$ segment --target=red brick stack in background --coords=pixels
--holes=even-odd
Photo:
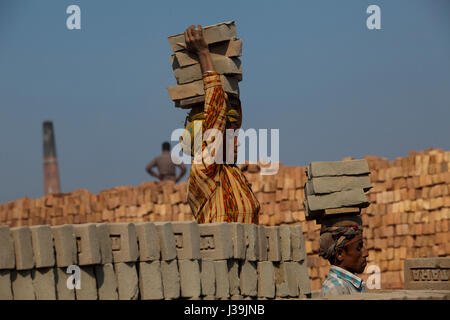
[[[364,239],[369,250],[368,265],[375,264],[381,268],[382,289],[403,288],[404,278],[404,258],[450,256],[450,234],[449,230],[450,218],[450,151],[445,152],[440,149],[416,152],[410,152],[409,156],[391,161],[373,156],[365,157],[369,164],[372,188],[367,194],[371,205],[361,212],[364,225]],[[0,205],[0,224],[14,226],[45,224],[55,225],[68,223],[146,221],[193,221],[186,199],[186,183],[175,185],[171,182],[158,183],[148,182],[136,187],[123,186],[102,191],[96,196],[83,188],[70,193],[48,195],[38,199],[24,198]],[[318,256],[319,242],[319,226],[313,221],[306,221],[302,202],[305,198],[303,187],[307,179],[305,167],[280,167],[278,174],[271,176],[260,175],[258,165],[248,165],[245,172],[262,206],[260,223],[266,225],[301,224],[305,240],[312,290],[319,290],[329,268],[328,262]]]

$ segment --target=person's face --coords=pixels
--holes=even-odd
[[[350,244],[343,249],[339,250],[339,254],[338,260],[341,261],[339,266],[353,273],[363,273],[367,263],[366,259],[368,255],[368,250],[364,246],[363,240],[362,239]]]

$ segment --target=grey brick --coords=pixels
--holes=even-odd
[[[208,260],[202,259],[204,260],[200,260],[200,267],[201,285],[201,289],[202,293],[200,293],[204,296],[215,297],[215,266],[214,261],[210,260]]]
[[[422,258],[406,259],[404,262],[404,277],[405,281],[404,285],[405,289],[412,289],[416,290],[420,289],[435,290],[450,290],[450,257],[438,257],[434,258]]]
[[[310,179],[314,177],[332,176],[355,175],[362,175],[370,173],[369,167],[367,162],[364,158],[359,160],[340,161],[330,162],[313,162],[309,164],[307,170],[308,178]]]
[[[97,300],[98,297],[95,272],[94,271],[94,266],[81,266],[80,269],[80,282],[81,288],[75,290],[77,300]]]
[[[240,289],[239,268],[239,260],[231,259],[227,260],[229,279],[229,287],[230,295],[233,296],[240,295]]]
[[[180,279],[181,297],[187,298],[200,297],[201,293],[200,271],[199,264],[199,260],[179,260],[178,263]]]
[[[165,261],[169,261],[175,259],[176,259],[177,255],[175,237],[173,231],[172,224],[167,222],[156,222],[155,224],[158,232],[160,248],[161,252],[161,259]]]
[[[258,297],[269,298],[275,298],[275,283],[274,268],[272,262],[268,261],[264,261],[262,262],[258,262],[257,268],[258,278]]]
[[[53,268],[42,268],[38,269],[34,269],[32,272],[33,284],[36,300],[56,300],[55,272]]]
[[[226,22],[209,26],[203,27],[203,35],[206,43],[211,44],[236,38],[236,27],[233,20],[229,22]],[[168,37],[169,42],[174,52],[179,51],[185,49],[185,41],[184,32]]]
[[[59,267],[66,267],[77,264],[77,250],[75,233],[73,225],[61,225],[59,226],[52,226],[51,229],[54,241],[54,245],[56,254],[56,265]]]
[[[312,195],[308,196],[307,200],[309,208],[312,211],[322,210],[335,208],[356,206],[362,208],[366,207],[370,204],[367,200],[365,193],[362,189],[352,189],[333,193],[324,195]]]
[[[78,263],[81,266],[92,265],[101,263],[101,259],[100,248],[99,240],[97,236],[97,229],[96,224],[90,223],[86,224],[74,225],[74,229],[77,243]]]
[[[32,277],[32,270],[13,270],[11,276],[12,289],[14,300],[36,300],[35,296]]]
[[[137,262],[139,255],[137,237],[135,225],[131,223],[109,223],[108,226],[113,254],[113,260],[115,263],[128,262]],[[120,297],[120,290],[119,295]]]
[[[14,243],[11,232],[8,226],[0,226],[0,270],[9,269],[15,269],[15,262]]]
[[[107,263],[103,264],[94,266],[98,296],[98,300],[118,300],[117,282],[115,273],[114,268],[112,263]]]
[[[166,300],[174,299],[178,299],[180,296],[180,282],[178,268],[177,260],[173,260],[169,261],[161,261],[161,270],[163,286],[164,296]]]
[[[234,256],[235,259],[244,260],[246,257],[246,251],[245,230],[244,225],[240,223],[231,223],[230,226],[231,226],[231,230],[233,242],[233,246]]]
[[[0,300],[13,300],[12,288],[11,281],[11,271],[9,270],[0,270]]]
[[[347,176],[325,177],[311,178],[312,187],[315,194],[324,194],[342,191],[347,190],[358,189],[362,189],[366,192],[372,188],[370,179],[368,175],[364,175],[362,176]]]
[[[306,253],[304,239],[301,225],[296,225],[294,226],[289,226],[290,228],[291,239],[292,249],[292,260],[295,261],[300,261],[305,260],[306,256]]]
[[[229,297],[229,278],[227,261],[225,260],[217,260],[219,261],[214,261],[214,265],[216,282],[216,294],[217,299],[228,299]]]
[[[265,231],[265,227],[263,225],[259,225],[258,228],[258,244],[259,252],[258,261],[267,261],[268,257],[268,248],[267,239]]]
[[[245,237],[246,251],[246,260],[253,261],[257,261],[259,257],[259,251],[258,230],[259,230],[257,225],[253,224],[244,224]]]
[[[67,269],[66,267],[58,267],[54,269],[56,288],[56,296],[57,300],[75,300],[75,289],[68,289],[67,284],[68,278],[73,274],[69,273],[71,274],[66,273]]]
[[[281,225],[279,228],[280,238],[281,258],[282,261],[291,261],[292,259],[292,248],[291,231],[291,227],[287,225]]]
[[[200,236],[198,224],[194,222],[173,222],[172,227],[176,243],[176,248],[178,260],[200,259]]]
[[[308,267],[305,259],[304,261],[296,262],[292,262],[292,264],[294,264],[296,271],[298,284],[299,284],[300,297],[306,297],[310,298],[311,294],[310,280]]]
[[[117,279],[118,293],[119,300],[137,300],[139,295],[139,291],[138,286],[139,284],[137,272],[135,263],[131,262],[122,262],[118,263],[114,263],[114,267]]]
[[[145,261],[160,260],[160,251],[159,238],[158,233],[156,227],[153,223],[149,222],[144,222],[140,223],[136,223],[136,230],[138,238],[139,250],[139,261]]]
[[[210,224],[203,224],[199,225],[200,237],[200,243],[201,255],[202,259],[221,260],[229,259],[233,257],[233,242],[229,240],[232,239],[231,228],[228,223],[212,223]]]
[[[280,237],[279,227],[275,227],[271,226],[273,227],[264,227],[265,229],[265,234],[267,241],[267,259],[270,261],[279,261],[281,260],[281,256]]]
[[[29,270],[33,268],[35,264],[34,260],[31,236],[31,232],[29,227],[16,227],[11,229],[12,234],[14,241],[15,254],[16,262],[16,270]]]
[[[258,281],[257,274],[257,266],[256,262],[249,261],[245,261],[241,263],[240,282],[240,291],[243,296],[247,296],[256,297],[257,295],[257,285]]]
[[[30,227],[34,257],[36,268],[53,267],[55,264],[55,254],[53,244],[53,239],[51,229],[49,225],[39,225]]]
[[[161,270],[161,263],[158,259],[154,261],[150,261],[140,262],[139,267],[139,278],[140,298],[143,300],[159,300],[164,299],[164,295],[163,288]]]
[[[101,258],[101,263],[104,264],[111,264],[113,261],[113,257],[111,243],[109,235],[109,229],[107,224],[103,223],[100,223],[96,225],[97,231],[97,237],[99,242]]]

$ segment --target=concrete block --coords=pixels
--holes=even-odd
[[[274,272],[276,292],[276,296],[281,298],[285,298],[290,296],[292,297],[294,293],[298,293],[298,287],[297,282],[295,276],[292,272],[288,273],[289,269],[287,266],[289,262],[283,262],[279,263],[273,263],[274,268]],[[291,281],[291,284],[288,282]]]
[[[257,285],[258,281],[257,270],[257,266],[256,262],[246,260],[241,263],[240,281],[240,291],[243,296],[247,296],[256,297],[257,295]]]
[[[245,239],[246,249],[246,260],[251,261],[257,261],[259,257],[259,252],[258,231],[258,226],[254,224],[244,224]]]
[[[292,253],[292,260],[295,261],[300,261],[305,260],[306,256],[306,252],[304,239],[303,235],[302,228],[299,224],[294,226],[289,226],[290,230],[291,237]]]
[[[113,261],[113,256],[110,238],[109,235],[109,229],[107,224],[105,223],[100,223],[96,225],[97,229],[97,236],[99,243],[101,258],[101,263],[104,264],[111,264]]]
[[[311,183],[315,194],[325,194],[347,190],[358,189],[363,189],[365,193],[370,190],[372,186],[368,175],[364,175],[362,176],[347,176],[325,177],[319,177],[311,179]]]
[[[352,189],[333,193],[324,195],[309,195],[307,199],[308,205],[311,211],[323,210],[328,209],[344,207],[351,207],[351,206],[363,208],[369,206],[370,202],[368,201],[364,192],[362,189]]]
[[[404,263],[404,280],[405,278],[404,287],[405,289],[420,290],[450,290],[450,257],[437,257],[435,258],[422,258],[406,259]]]
[[[296,271],[298,285],[299,287],[299,297],[304,298],[310,298],[311,296],[311,290],[310,283],[309,270],[307,265],[306,260],[303,260],[299,262],[292,262]]]
[[[77,264],[77,250],[75,233],[73,225],[64,225],[52,226],[51,229],[54,241],[54,246],[56,254],[56,265],[59,267],[66,267]]]
[[[0,270],[11,269],[15,269],[15,262],[14,243],[12,235],[9,226],[0,226]]]
[[[137,261],[139,256],[137,235],[134,223],[109,223],[108,226],[111,244],[113,255],[113,260],[115,263],[132,262]],[[119,291],[119,298],[120,296],[120,289]]]
[[[56,291],[55,276],[55,272],[53,268],[42,268],[38,269],[34,269],[32,272],[33,284],[36,300],[56,300]]]
[[[164,299],[164,295],[163,288],[161,270],[161,263],[158,259],[154,261],[145,261],[139,263],[139,279],[140,299],[145,300],[160,300]]]
[[[201,288],[201,292],[202,296],[216,297],[215,296],[215,286],[216,288],[215,279],[215,266],[214,261],[210,260],[200,260],[200,266]]]
[[[74,225],[74,229],[76,238],[78,258],[78,265],[83,266],[97,264],[101,263],[100,244],[97,235],[97,228],[95,223],[89,223],[85,224]]]
[[[229,291],[231,296],[241,295],[240,294],[240,289],[239,268],[239,260],[231,259],[227,260],[227,261],[229,280]]]
[[[118,296],[117,283],[115,271],[112,263],[107,263],[103,264],[94,266],[94,270],[96,278],[96,282],[98,295],[98,300],[118,300]]]
[[[237,57],[231,58],[224,56],[216,55],[212,55],[213,64],[217,73],[224,75],[233,75],[238,77],[242,80],[242,65],[241,60]],[[188,66],[184,67],[180,67],[177,60],[173,61],[172,66],[174,70],[174,74],[178,84],[184,84],[189,83],[195,81],[202,80],[202,72],[200,64],[195,64]]]
[[[139,284],[137,272],[135,263],[131,262],[121,262],[116,264],[115,262],[114,267],[116,275],[118,290],[118,294],[119,300],[137,300],[139,296]]]
[[[267,261],[268,257],[268,247],[266,234],[264,225],[259,225],[258,228],[258,244],[259,252],[258,261]]]
[[[16,270],[31,270],[34,266],[34,260],[33,253],[31,236],[31,232],[29,227],[16,227],[11,229],[12,234],[14,242],[15,253],[16,263]]]
[[[257,262],[258,284],[258,297],[265,298],[275,298],[275,278],[274,273],[275,275],[274,268],[272,262],[269,261]]]
[[[180,283],[177,260],[171,260],[169,261],[161,261],[161,270],[163,286],[164,296],[166,300],[174,299],[178,299],[180,296]]]
[[[97,287],[96,282],[96,276],[94,270],[94,266],[81,266],[80,269],[80,289],[75,289],[76,297],[77,300],[97,300],[98,298]]]
[[[14,300],[36,300],[35,296],[33,284],[32,274],[32,270],[13,270],[11,274],[12,289]]]
[[[169,261],[175,259],[176,259],[177,255],[175,237],[173,231],[172,224],[167,222],[156,222],[155,224],[158,232],[160,249],[161,251],[161,259],[165,261]]]
[[[265,236],[267,240],[267,259],[270,261],[280,261],[281,259],[281,255],[280,236],[279,227],[277,226],[273,226],[271,227],[264,227],[265,231]]]
[[[291,261],[292,259],[292,248],[291,231],[291,227],[287,225],[282,225],[280,226],[279,227],[280,239],[281,259],[283,261]]]
[[[0,300],[13,300],[12,288],[11,281],[11,271],[9,270],[0,270]]]
[[[200,236],[199,229],[197,223],[193,222],[173,222],[172,227],[175,239],[176,244],[176,248],[178,260],[193,260],[201,258],[200,251]]]
[[[233,20],[229,22],[226,22],[209,26],[203,27],[203,35],[205,40],[207,44],[211,44],[236,38],[236,27]],[[182,50],[186,48],[184,32],[168,37],[169,42],[173,51],[176,52]]]
[[[246,250],[245,231],[244,224],[238,223],[230,223],[233,242],[233,246],[234,256],[235,259],[244,260],[246,257]]]
[[[201,286],[199,260],[179,260],[178,262],[180,281],[181,293],[181,297],[186,298],[200,297],[201,293]]]
[[[214,65],[215,56],[222,57],[222,56],[229,57],[237,57],[242,55],[242,39],[238,39],[234,40],[226,41],[219,43],[210,46],[210,51],[213,62]],[[180,67],[184,67],[196,64],[200,63],[199,62],[198,56],[185,50],[181,50],[171,55],[172,64]]]
[[[215,277],[216,281],[216,294],[215,294],[217,299],[228,299],[229,297],[229,278],[227,261],[225,260],[217,260],[219,261],[214,261]]]
[[[307,170],[307,174],[309,179],[316,177],[331,176],[359,175],[365,175],[370,173],[369,167],[367,162],[364,158],[359,160],[340,161],[328,162],[313,162],[308,165]]]
[[[153,223],[149,222],[144,222],[140,223],[135,223],[138,240],[139,250],[139,261],[151,261],[160,259],[160,251],[159,238],[158,233],[156,227]]]
[[[72,273],[66,273],[67,269],[66,267],[58,267],[54,269],[55,280],[56,286],[56,296],[57,300],[75,300],[75,289],[69,289],[67,285],[67,282]]]
[[[204,85],[203,80],[197,80],[190,83],[167,87],[170,97],[173,101],[191,98],[204,95]],[[227,93],[239,95],[239,84],[238,86],[239,77],[222,75],[220,77],[223,89]]]
[[[31,226],[30,228],[32,240],[32,244],[35,263],[36,268],[54,267],[55,263],[55,254],[53,244],[53,239],[51,229],[49,225],[40,225],[36,226]]]
[[[201,255],[202,259],[221,260],[229,259],[233,257],[233,242],[231,241],[232,237],[231,228],[228,223],[212,223],[210,224],[203,224],[199,225],[200,239],[200,245]]]

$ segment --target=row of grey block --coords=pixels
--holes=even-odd
[[[162,261],[158,260],[141,262],[113,263],[80,267],[80,288],[70,288],[67,284],[70,280],[71,274],[64,268],[58,267],[27,270],[0,270],[0,300],[134,300],[141,299],[145,300],[198,299],[270,299],[309,298],[311,293],[307,266],[305,261],[299,262],[274,262],[266,261],[256,262],[232,259],[224,260],[176,260]]]
[[[0,270],[8,269],[27,270],[56,266],[63,267],[76,264],[80,266],[111,263],[161,260],[166,261],[174,260],[199,259],[223,260],[231,258],[252,261],[302,261],[305,257],[305,249],[301,226],[290,226],[268,227],[251,224],[228,223],[198,224],[194,222],[143,222],[141,223],[122,223],[65,225],[57,226],[42,225],[29,227],[16,227],[11,229],[6,226],[0,226]]]

